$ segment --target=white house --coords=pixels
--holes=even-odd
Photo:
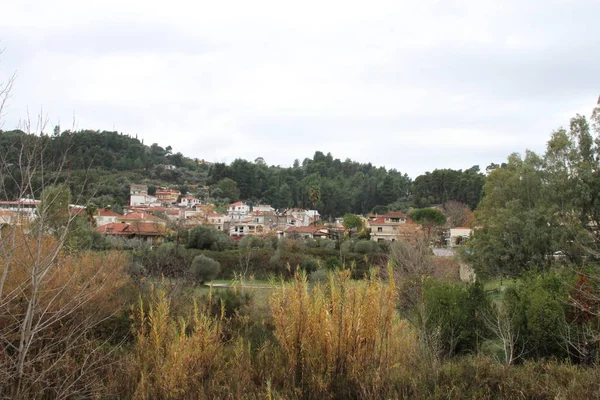
[[[123,216],[109,209],[101,208],[97,210],[97,213],[94,218],[98,227],[112,223],[116,223],[118,218]]]
[[[153,196],[148,195],[148,186],[140,184],[130,184],[130,206],[149,205],[157,202],[157,198]]]
[[[149,205],[156,204],[158,203],[158,199],[156,197],[145,194],[137,194],[135,195],[130,195],[130,206]]]
[[[318,221],[320,216],[317,210],[307,210],[296,208],[285,210],[285,214],[288,218],[288,222],[290,225],[301,226],[309,226],[313,224]]]
[[[261,234],[265,232],[265,228],[262,224],[258,224],[251,222],[238,222],[230,225],[229,232],[230,230],[230,236],[241,236]]]
[[[228,214],[232,221],[239,221],[243,219],[249,215],[250,211],[250,206],[243,202],[237,202],[229,205],[228,210]]]
[[[36,219],[37,214],[36,210],[41,203],[41,201],[27,198],[22,198],[16,201],[0,201],[0,210],[8,211],[17,214],[30,220]]]
[[[470,237],[472,229],[467,227],[456,227],[450,229],[446,234],[446,239],[447,245],[451,247],[455,247],[461,245],[464,241]]]
[[[180,201],[179,205],[183,207],[191,208],[195,206],[196,205],[201,203],[201,200],[192,196],[185,196],[180,199]]]

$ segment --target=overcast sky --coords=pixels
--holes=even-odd
[[[413,177],[436,168],[463,168],[503,161],[511,152],[529,149],[542,151],[552,130],[565,125],[577,113],[589,115],[600,95],[600,0],[489,1],[399,1],[189,1],[20,1],[7,1],[1,7],[0,42],[5,51],[0,57],[0,81],[16,70],[18,76],[3,120],[5,130],[14,128],[27,113],[35,115],[42,107],[52,126],[58,123],[67,130],[75,119],[77,129],[115,130],[143,138],[146,145],[155,142],[191,157],[223,162],[261,157],[269,164],[288,166],[321,150],[343,160],[347,158],[397,169]]]

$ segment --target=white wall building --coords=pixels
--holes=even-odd
[[[109,209],[102,208],[97,210],[97,215],[93,216],[96,222],[96,226],[101,226],[117,222],[117,218],[121,217],[123,216]]]
[[[148,205],[157,204],[158,204],[158,200],[156,197],[145,194],[133,194],[131,195],[130,196],[130,206]]]
[[[228,214],[232,221],[239,221],[245,218],[249,215],[250,211],[250,206],[243,202],[237,202],[229,205],[228,210]]]
[[[190,208],[195,206],[196,205],[201,203],[201,200],[197,198],[190,196],[185,196],[180,199],[180,203],[179,204],[180,206]]]
[[[472,229],[467,227],[456,227],[450,229],[446,234],[446,239],[447,245],[451,247],[455,247],[461,245],[464,241],[470,237]]]
[[[9,212],[17,213],[22,216],[30,220],[36,219],[37,213],[37,209],[41,202],[42,201],[26,198],[22,198],[16,201],[0,201],[0,210],[11,211]]]

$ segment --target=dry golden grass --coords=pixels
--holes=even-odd
[[[508,368],[481,357],[458,358],[434,364],[421,352],[414,329],[396,313],[398,290],[390,269],[385,280],[378,279],[374,273],[364,280],[351,280],[349,270],[330,273],[326,282],[312,286],[303,272],[296,272],[294,280],[272,287],[267,309],[260,309],[260,324],[251,325],[247,318],[257,319],[255,308],[227,317],[222,313],[215,316],[216,297],[212,291],[195,294],[203,298],[207,293],[207,301],[198,306],[189,296],[176,299],[177,292],[168,293],[166,285],[153,287],[131,312],[134,323],[133,340],[130,346],[112,347],[95,339],[97,323],[124,307],[121,291],[128,281],[122,269],[127,260],[121,253],[101,253],[57,254],[37,290],[33,322],[35,334],[27,354],[24,373],[17,381],[15,366],[23,319],[33,291],[32,265],[44,265],[44,257],[51,255],[57,244],[51,237],[22,243],[0,257],[10,267],[0,300],[0,397],[13,398],[224,399],[343,399],[449,398],[597,398],[600,391],[597,368],[582,368],[556,363],[532,363]],[[264,340],[252,342],[251,330],[259,328]]]
[[[390,388],[390,379],[396,370],[409,367],[414,359],[417,349],[416,339],[406,322],[400,319],[395,310],[396,287],[392,278],[384,284],[372,275],[370,280],[357,282],[350,279],[349,270],[330,274],[328,283],[310,288],[304,273],[297,272],[294,280],[274,293],[271,303],[276,338],[281,352],[282,366],[279,377],[275,374],[274,379],[284,380],[305,396],[311,398],[322,398],[334,393],[350,397],[383,396]],[[280,381],[280,385],[287,386]]]
[[[34,395],[38,396],[63,397],[82,395],[88,396],[102,390],[102,378],[98,370],[104,362],[100,344],[93,337],[94,327],[124,306],[118,292],[128,280],[123,270],[126,258],[122,253],[90,253],[68,254],[62,253],[60,243],[48,236],[34,237],[19,233],[3,242],[0,248],[0,264],[3,276],[0,299],[0,392],[14,398],[30,398]]]
[[[252,394],[250,349],[248,343],[240,339],[225,343],[223,335],[224,316],[212,317],[208,312],[209,304],[204,305],[202,309],[195,305],[194,310],[187,318],[173,318],[170,314],[170,301],[164,289],[153,289],[147,306],[140,301],[135,317],[137,326],[135,336],[136,342],[133,356],[129,366],[131,384],[134,399],[182,399],[213,398],[241,398]]]

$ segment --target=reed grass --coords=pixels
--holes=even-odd
[[[361,397],[368,394],[380,396],[390,390],[393,371],[409,365],[414,359],[417,347],[416,338],[407,323],[399,318],[395,309],[396,289],[393,278],[384,283],[377,279],[374,273],[365,281],[352,281],[348,269],[331,273],[327,282],[310,287],[305,272],[296,272],[293,280],[276,291],[271,300],[271,306],[275,335],[281,354],[282,367],[279,374],[274,374],[273,381],[284,387],[291,386],[305,398],[323,398],[335,394],[344,397]]]

